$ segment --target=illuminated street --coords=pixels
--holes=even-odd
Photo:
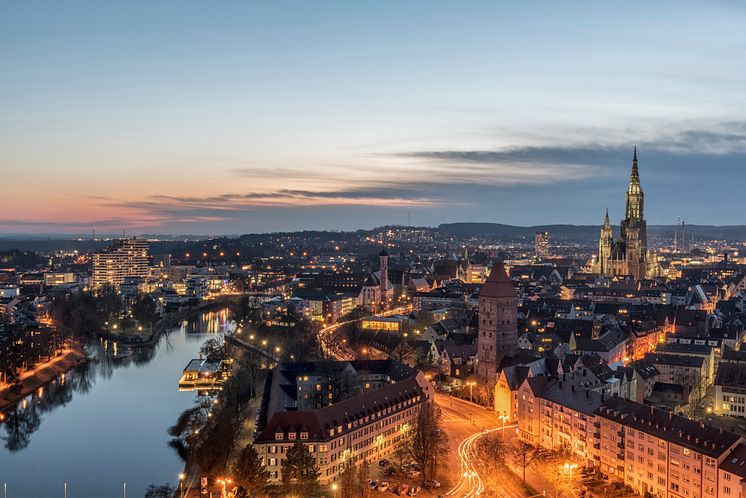
[[[506,425],[503,429],[503,423],[496,415],[480,406],[442,394],[436,394],[436,403],[440,406],[443,416],[443,425],[448,434],[451,447],[452,457],[458,454],[459,466],[449,466],[449,477],[453,487],[447,492],[447,496],[464,497],[486,496],[484,493],[488,484],[496,484],[485,476],[480,476],[474,466],[473,457],[476,444],[485,434],[500,430],[513,430],[515,425]],[[523,497],[528,496],[513,478],[504,478],[501,483],[496,495],[501,498]]]

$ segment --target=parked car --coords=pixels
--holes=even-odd
[[[378,491],[383,492],[387,491],[389,488],[389,483],[386,481],[382,481],[379,485],[378,483],[377,489]]]
[[[409,489],[408,494],[410,496],[415,496],[421,491],[421,487],[414,485],[416,486],[413,486]]]
[[[387,467],[383,472],[384,475],[390,477],[396,475],[397,473],[396,469],[393,467]]]
[[[370,479],[368,482],[369,488],[372,490],[376,489],[379,483],[380,482],[376,479]]]
[[[425,481],[424,485],[429,488],[437,488],[441,487],[441,483],[438,481],[434,479],[430,479],[432,480]]]
[[[389,465],[390,463],[390,461],[386,459],[381,459],[379,462],[379,466],[381,467],[385,467]]]
[[[409,478],[413,478],[418,476],[419,474],[420,476],[420,471],[412,469],[410,469],[404,472],[404,474]]]
[[[409,487],[406,483],[402,483],[397,489],[397,494],[401,496],[402,496],[406,495],[409,489]]]

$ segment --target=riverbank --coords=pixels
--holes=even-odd
[[[78,347],[64,351],[64,353],[54,358],[49,361],[39,365],[33,370],[23,373],[20,377],[19,381],[12,385],[6,384],[0,385],[0,412],[15,405],[17,402],[46,384],[58,376],[65,373],[86,363],[87,359],[84,349]]]
[[[133,346],[143,346],[154,345],[159,341],[162,334],[167,330],[178,326],[182,321],[192,319],[204,313],[229,307],[230,300],[222,300],[210,301],[185,307],[177,311],[167,313],[159,320],[150,327],[147,332],[140,333],[118,332],[100,332],[98,335],[104,339],[114,341],[124,345]]]

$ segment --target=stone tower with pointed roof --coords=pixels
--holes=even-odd
[[[644,193],[641,187],[638,165],[637,152],[636,146],[633,155],[631,175],[625,197],[625,218],[621,221],[619,239],[615,242],[609,243],[613,238],[607,212],[601,232],[597,265],[598,273],[607,276],[619,276],[630,275],[636,279],[644,279],[649,270],[646,260],[648,255],[647,245],[646,222],[644,218]]]
[[[489,384],[494,384],[497,379],[497,369],[505,356],[514,354],[517,348],[517,295],[512,282],[502,262],[496,262],[493,267],[479,294],[479,320],[477,346],[477,376]]]

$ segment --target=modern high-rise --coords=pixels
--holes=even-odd
[[[477,356],[477,376],[489,385],[496,383],[497,379],[497,370],[502,360],[506,356],[514,354],[517,348],[517,310],[518,304],[516,291],[503,263],[498,261],[493,267],[479,294],[479,326],[477,343],[478,347]]]
[[[111,285],[118,288],[126,277],[138,277],[147,278],[149,269],[149,246],[147,240],[134,238],[116,240],[113,246],[93,254],[93,273],[92,282],[94,289],[106,285]]]
[[[536,232],[534,242],[536,259],[541,260],[547,258],[549,254],[549,242],[550,236],[549,232],[546,231],[542,232]]]

